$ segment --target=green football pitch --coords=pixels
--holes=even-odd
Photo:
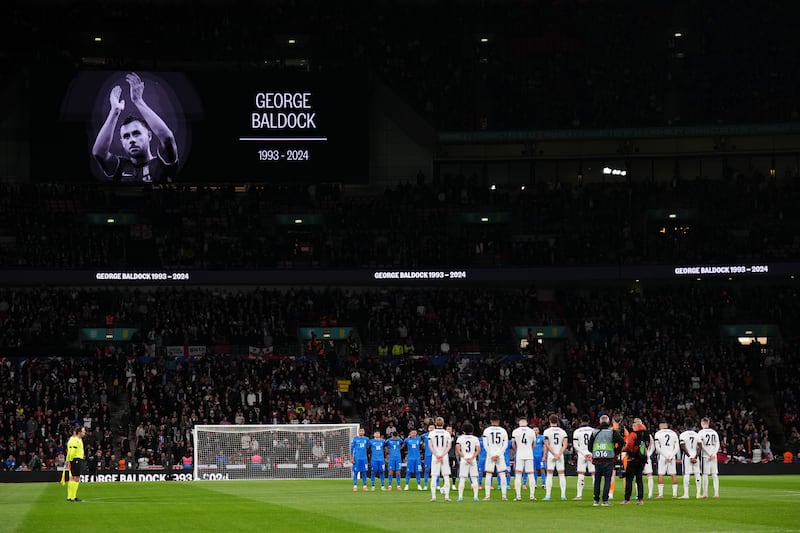
[[[57,483],[5,484],[0,489],[0,531],[45,532],[49,531],[102,532],[133,531],[137,532],[192,531],[224,532],[247,531],[335,532],[396,531],[488,532],[543,528],[547,531],[650,531],[697,532],[744,531],[751,532],[800,531],[800,476],[720,476],[720,499],[696,500],[672,500],[669,482],[665,487],[665,500],[645,500],[644,506],[620,506],[621,480],[611,507],[594,507],[588,489],[582,501],[561,501],[556,478],[552,501],[541,501],[543,490],[537,490],[538,501],[513,501],[513,489],[509,491],[509,501],[500,501],[500,490],[492,490],[492,501],[473,502],[468,488],[464,502],[456,502],[456,491],[451,492],[452,502],[445,502],[441,495],[431,503],[429,490],[354,492],[350,481],[214,481],[143,483],[81,483],[79,496],[84,502],[66,502],[66,488]],[[576,477],[568,477],[568,499],[575,495]]]

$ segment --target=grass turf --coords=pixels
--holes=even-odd
[[[616,498],[609,508],[592,506],[591,489],[586,488],[583,501],[561,501],[558,480],[554,480],[553,501],[542,502],[544,491],[537,488],[538,501],[530,502],[526,491],[521,502],[515,502],[513,489],[509,489],[509,501],[500,501],[500,490],[493,490],[492,502],[473,502],[469,488],[465,492],[465,502],[455,502],[457,492],[451,492],[452,502],[445,502],[440,494],[437,502],[430,502],[430,491],[406,491],[353,492],[349,481],[214,481],[142,483],[82,483],[78,496],[85,501],[77,503],[66,502],[66,489],[57,483],[7,484],[0,488],[0,509],[4,510],[0,531],[40,532],[74,530],[84,533],[98,531],[196,531],[231,532],[252,530],[306,532],[420,531],[426,529],[461,532],[511,530],[526,527],[558,530],[669,531],[691,532],[744,531],[753,532],[800,531],[800,476],[720,476],[720,500],[673,500],[668,479],[663,500],[645,500],[644,506],[619,506],[622,484],[618,481]],[[576,477],[569,477],[567,498],[575,496]]]

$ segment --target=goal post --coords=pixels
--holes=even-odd
[[[359,424],[283,424],[279,425],[196,425],[193,430],[194,452],[194,480],[231,479],[350,479],[352,474],[349,450],[352,439],[357,436]]]

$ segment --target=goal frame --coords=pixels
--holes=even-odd
[[[358,435],[359,423],[347,424],[249,424],[197,425],[192,429],[193,445],[193,476],[195,480],[262,479],[287,480],[296,479],[350,479],[352,475],[350,456],[350,442]],[[336,451],[327,454],[319,461],[310,456],[300,457],[299,447],[294,458],[281,458],[273,447],[276,441],[272,437],[286,439],[288,435],[321,436],[324,441],[326,434],[338,439]],[[244,435],[255,436],[263,450],[259,450],[258,455],[263,454],[261,466],[252,462],[248,456],[219,468],[213,457],[208,455],[215,450],[211,438],[202,439],[201,435],[214,435],[218,439],[223,439],[228,447],[222,444],[216,446],[226,448],[226,454],[232,443],[240,443]],[[295,442],[301,441],[295,437]]]

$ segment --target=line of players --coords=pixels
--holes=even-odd
[[[406,470],[404,490],[408,491],[411,475],[416,478],[417,490],[427,490],[430,475],[431,500],[435,501],[439,490],[438,479],[443,478],[444,486],[440,491],[449,502],[451,468],[458,464],[458,500],[462,501],[467,478],[473,491],[473,500],[477,501],[481,484],[485,491],[484,500],[489,500],[493,474],[497,475],[502,500],[507,500],[510,460],[510,451],[514,450],[514,478],[516,501],[521,501],[526,482],[530,481],[529,500],[536,500],[535,491],[538,484],[545,490],[545,501],[550,500],[554,474],[558,474],[562,501],[567,499],[564,453],[570,442],[557,414],[549,416],[549,426],[541,435],[538,427],[529,428],[527,419],[521,417],[510,438],[505,428],[501,427],[498,415],[490,415],[490,423],[479,438],[473,434],[474,428],[470,422],[463,422],[460,435],[454,436],[452,427],[445,428],[443,417],[438,417],[428,427],[428,432],[418,436],[415,429],[404,440],[395,434],[385,440],[377,430],[371,440],[364,436],[364,428],[359,428],[358,436],[353,439],[350,452],[353,464],[353,492],[358,490],[357,481],[361,477],[363,491],[375,490],[376,475],[380,477],[380,489],[392,491],[395,478],[397,491],[401,490],[402,451],[406,451]],[[683,499],[688,499],[690,478],[694,474],[697,498],[707,498],[709,477],[713,480],[714,498],[719,496],[718,470],[716,457],[719,449],[719,436],[710,426],[709,419],[703,418],[700,432],[695,431],[692,419],[685,420],[685,430],[679,435],[665,422],[659,423],[659,431],[649,437],[647,457],[651,458],[655,452],[658,458],[658,499],[663,498],[664,475],[672,476],[672,498],[678,498],[677,461],[683,460]],[[577,458],[577,500],[581,500],[586,475],[595,476],[588,443],[596,430],[589,425],[589,416],[583,415],[580,427],[573,432],[572,442]],[[648,477],[648,499],[653,497],[653,461],[647,460],[643,473]],[[622,416],[616,416],[615,428],[627,432],[621,425]],[[368,470],[371,475],[372,487],[368,487]],[[388,470],[388,488],[384,475]],[[454,445],[456,454],[450,453]],[[613,487],[610,496],[613,500]]]

